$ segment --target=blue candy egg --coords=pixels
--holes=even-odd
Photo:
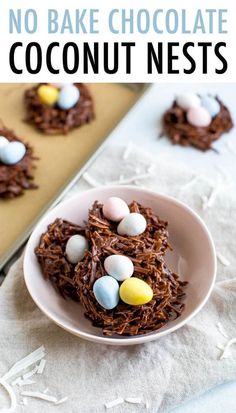
[[[117,281],[117,280],[110,276],[102,276],[102,277],[96,280],[93,286],[93,292],[96,299],[100,305],[104,308],[108,310],[110,310],[116,307],[119,301],[119,285]]]
[[[1,162],[7,165],[13,165],[21,161],[24,156],[26,152],[26,148],[25,146],[22,142],[14,141],[13,142],[9,142],[9,144],[4,146],[0,149],[0,158]]]
[[[70,85],[65,85],[61,90],[59,96],[59,100],[58,98],[57,104],[59,107],[60,108],[64,110],[68,110],[75,106],[78,102],[80,97],[80,92],[78,88],[74,85],[72,84],[68,84]]]
[[[218,114],[220,111],[220,105],[218,101],[212,96],[208,95],[203,95],[201,99],[202,106],[209,112],[212,118],[213,118],[218,115]]]

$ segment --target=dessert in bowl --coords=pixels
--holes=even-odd
[[[124,345],[137,344],[153,340],[171,332],[182,326],[202,308],[209,296],[214,283],[216,268],[215,250],[210,234],[201,219],[188,207],[172,198],[139,188],[118,186],[97,188],[77,195],[67,201],[63,202],[47,213],[34,230],[27,245],[24,260],[24,270],[26,285],[34,301],[43,312],[56,323],[71,333],[89,340],[106,344]],[[109,201],[114,198],[119,200],[123,206],[121,210],[114,208],[109,210]]]

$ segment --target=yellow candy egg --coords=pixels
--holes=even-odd
[[[40,85],[38,89],[38,94],[42,103],[46,104],[50,106],[54,105],[57,101],[59,97],[59,90],[56,88],[52,86],[48,85]]]
[[[142,280],[135,277],[132,277],[127,279],[121,284],[119,293],[122,300],[123,301],[127,304],[132,305],[142,305],[147,303],[152,300],[153,296],[153,292],[151,288],[147,283]]]

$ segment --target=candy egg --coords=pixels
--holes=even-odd
[[[49,85],[55,88],[60,89],[63,87],[64,87],[65,84],[61,83],[49,83]]]
[[[84,236],[80,235],[72,235],[67,242],[65,251],[68,261],[73,264],[76,264],[84,258],[85,252],[88,248],[88,242],[86,238]]]
[[[0,149],[9,144],[9,143],[8,139],[3,136],[0,136]]]
[[[186,92],[177,96],[176,101],[177,105],[182,108],[182,109],[187,110],[191,108],[195,108],[200,107],[201,103],[201,101],[199,97],[194,93],[190,92]]]
[[[212,120],[210,113],[203,107],[200,107],[196,108],[192,108],[188,110],[187,115],[187,119],[190,125],[197,127],[205,127],[209,126]]]
[[[66,110],[70,109],[76,105],[79,100],[80,96],[80,92],[78,88],[74,85],[72,84],[68,84],[63,87],[60,92],[58,101],[57,103],[60,109]]]
[[[220,103],[212,96],[208,95],[204,95],[203,97],[202,95],[202,105],[210,114],[212,118],[213,118],[218,115],[218,114],[220,111]]]
[[[133,305],[142,305],[147,303],[152,300],[153,296],[153,292],[151,287],[144,281],[135,277],[132,277],[124,281],[120,287],[120,297],[126,304]]]
[[[93,292],[96,299],[100,305],[104,308],[108,310],[110,310],[116,307],[119,301],[119,285],[117,281],[112,277],[108,276],[102,276],[102,277],[96,280],[93,286]]]
[[[141,214],[137,213],[130,213],[130,214],[123,218],[123,219],[118,226],[117,230],[118,234],[122,235],[135,236],[142,234],[145,231],[147,224],[146,220]]]
[[[116,197],[110,197],[104,202],[103,209],[103,213],[106,218],[112,221],[117,222],[121,221],[122,219],[130,213],[129,208],[125,201],[120,198]]]
[[[47,105],[52,106],[56,103],[59,97],[59,93],[58,89],[50,85],[40,85],[38,89],[38,94],[41,101],[43,103]]]
[[[26,148],[25,146],[22,142],[14,141],[13,142],[9,142],[8,145],[3,146],[0,151],[0,159],[4,164],[9,165],[13,165],[17,163],[22,160],[26,152]]]
[[[132,262],[128,257],[121,255],[112,255],[108,257],[107,257],[104,262],[104,267],[107,273],[114,278],[119,281],[124,281],[124,280],[129,278],[133,275],[134,269],[133,263]]]

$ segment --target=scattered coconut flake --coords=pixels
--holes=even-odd
[[[5,409],[5,408],[0,410],[0,412],[8,412],[8,413],[12,412],[16,409],[17,405],[16,395],[15,394],[11,386],[2,378],[0,380],[0,384],[6,391],[9,395],[10,399],[10,408]]]
[[[217,187],[213,188],[211,192],[209,197],[204,199],[202,207],[203,207],[203,210],[207,210],[205,209],[212,207],[217,197],[219,192],[221,189],[218,185]]]
[[[233,339],[229,340],[224,348],[223,352],[220,358],[220,360],[226,358],[228,358],[229,357],[227,353],[228,353],[228,349],[234,344],[236,344],[236,338],[231,338]]]
[[[127,160],[130,155],[133,148],[133,143],[131,142],[129,142],[123,153],[122,158],[123,160]]]
[[[136,174],[140,174],[141,172],[141,171],[140,167],[136,166],[135,168],[135,172]]]
[[[45,395],[49,390],[49,388],[48,387],[44,389],[43,392]]]
[[[17,384],[20,386],[22,386],[34,384],[37,383],[33,380],[25,379],[26,380],[22,380]]]
[[[105,407],[108,409],[114,407],[123,403],[124,401],[124,399],[120,397],[110,402],[105,403]]]
[[[67,401],[68,400],[68,396],[67,396],[65,397],[64,397],[60,399],[56,402],[55,401],[55,405],[58,405],[63,403]]]
[[[224,351],[224,346],[222,344],[218,343],[216,346],[216,349],[217,347],[220,351]]]
[[[125,401],[125,402],[135,404],[141,404],[142,402],[142,398],[138,397],[128,397],[130,398],[126,398]]]
[[[23,378],[24,380],[29,378],[36,374],[38,371],[38,365],[36,366],[31,370],[23,375]]]
[[[57,402],[57,398],[54,396],[48,395],[44,393],[31,391],[23,391],[22,393],[21,391],[21,396],[36,398],[44,400],[50,402],[55,403]]]
[[[149,402],[146,402],[145,404],[145,408],[148,410],[150,406]]]
[[[217,252],[217,254],[216,254],[218,259],[221,263],[221,264],[225,266],[229,266],[230,264],[229,260],[225,257],[219,252]]]
[[[22,381],[21,377],[18,377],[18,378],[11,382],[11,386],[13,386],[17,385]]]
[[[44,370],[46,364],[46,360],[44,359],[43,358],[40,362],[39,366],[38,364],[37,374],[42,374]]]
[[[153,174],[154,173],[156,169],[156,165],[155,164],[152,164],[148,167],[147,171],[149,174]]]
[[[85,172],[82,176],[85,181],[91,186],[97,188],[95,187],[100,187],[101,185],[98,181],[94,179],[91,175],[86,172]]]
[[[22,371],[34,364],[43,358],[44,358],[45,354],[45,350],[44,346],[41,346],[33,352],[29,354],[29,355],[15,363],[10,369],[2,378],[3,380],[7,380]]]
[[[217,325],[216,325],[219,331],[222,335],[223,336],[227,339],[229,339],[229,337],[225,331],[223,326],[221,322],[218,322]]]

